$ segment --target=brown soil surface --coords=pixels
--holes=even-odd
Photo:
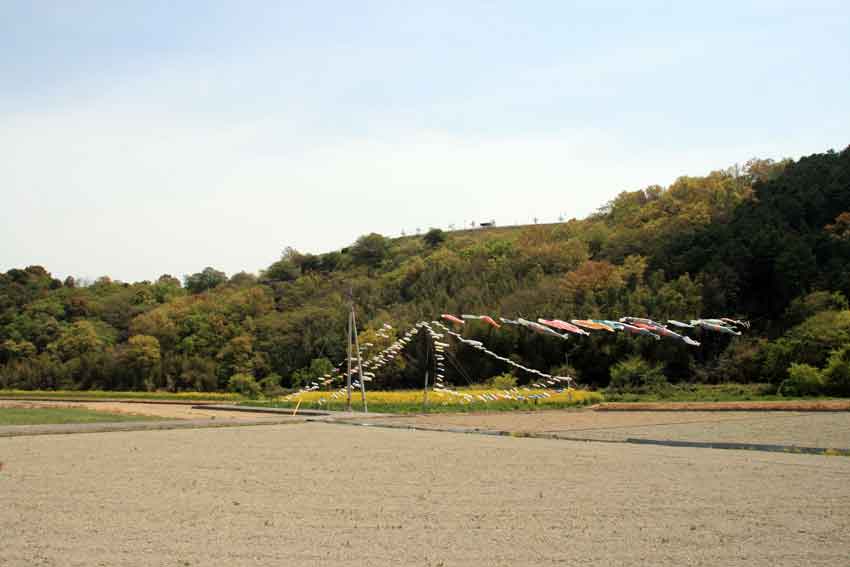
[[[850,412],[828,412],[824,413],[740,411],[734,412],[665,411],[599,412],[587,409],[528,412],[503,412],[460,414],[434,414],[372,419],[376,423],[438,429],[462,428],[517,433],[547,433],[561,438],[610,441],[623,441],[630,438],[701,442],[723,442],[845,449],[850,448]]]
[[[729,421],[753,418],[751,413],[727,413],[693,412],[671,413],[636,412],[601,413],[586,409],[584,410],[555,410],[533,411],[460,413],[402,415],[374,420],[389,423],[409,423],[413,425],[440,425],[523,432],[574,431],[590,429],[681,423],[716,421]]]
[[[844,565],[849,557],[850,458],[510,438],[307,423],[295,425],[30,437],[0,439],[0,532],[3,536],[0,566],[191,565],[420,565],[424,566],[565,565],[751,566]]]

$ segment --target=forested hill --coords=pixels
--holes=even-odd
[[[123,283],[104,277],[89,286],[53,279],[45,268],[33,266],[0,274],[0,388],[225,389],[234,374],[252,377],[268,388],[297,385],[344,358],[347,292],[352,289],[364,342],[381,345],[374,331],[386,322],[398,329],[444,312],[569,319],[647,316],[660,320],[729,315],[754,321],[746,337],[703,336],[699,350],[680,343],[623,336],[594,336],[565,342],[515,329],[492,330],[470,323],[464,330],[497,351],[538,369],[574,373],[582,383],[604,386],[611,365],[635,354],[661,366],[670,380],[782,382],[791,363],[806,362],[817,372],[850,353],[850,155],[849,149],[783,162],[760,161],[699,177],[682,177],[667,188],[655,186],[621,194],[589,218],[550,225],[444,233],[435,229],[423,236],[391,240],[371,233],[344,250],[314,256],[286,248],[281,258],[257,276],[241,272],[230,277],[212,268],[180,280],[165,274],[155,282]],[[506,370],[463,350],[457,356],[468,377],[450,370],[447,381],[482,380]],[[376,387],[420,384],[415,351],[376,379]]]

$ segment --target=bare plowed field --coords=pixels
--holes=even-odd
[[[176,565],[443,565],[843,565],[850,559],[850,489],[850,462],[848,458],[468,435],[363,427],[326,423],[294,425],[29,437],[0,439],[0,531],[3,535],[0,566]]]
[[[373,421],[381,423],[428,428],[461,428],[520,433],[544,433],[563,438],[608,441],[623,441],[627,439],[645,439],[702,442],[745,443],[846,449],[850,447],[850,412],[702,411],[616,411],[568,410],[564,411],[504,412],[462,414],[437,414],[381,418]]]

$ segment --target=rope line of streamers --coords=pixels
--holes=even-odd
[[[483,402],[506,400],[524,400],[550,397],[549,389],[559,393],[577,386],[575,380],[568,376],[556,376],[523,365],[490,350],[480,341],[465,338],[439,321],[419,321],[390,345],[363,362],[360,368],[355,357],[351,357],[352,369],[352,389],[374,380],[375,372],[393,361],[420,332],[427,332],[433,346],[436,372],[432,388],[434,392],[459,398],[464,403],[470,403],[477,399]],[[696,319],[688,323],[672,320],[664,325],[647,318],[623,317],[618,320],[574,319],[570,321],[539,319],[535,322],[520,318],[514,319],[498,318],[502,324],[520,326],[545,335],[556,336],[566,341],[572,335],[590,335],[589,330],[627,333],[656,339],[667,338],[682,342],[690,346],[700,346],[700,343],[685,335],[672,331],[669,326],[682,330],[700,329],[724,334],[741,335],[740,328],[749,328],[749,322],[726,318]],[[447,386],[445,380],[445,350],[452,345],[443,341],[447,335],[497,361],[537,377],[537,381],[527,385],[497,392],[473,395],[455,390]],[[350,362],[346,358],[331,371],[283,398],[287,402],[306,393],[330,386],[339,381],[344,382],[340,388],[330,394],[330,399],[337,399],[347,394],[345,366]],[[492,318],[485,315],[463,315],[459,317],[443,313],[442,319],[455,325],[463,325],[470,320],[481,320],[496,328],[502,327]],[[393,327],[385,323],[375,334],[380,338],[388,338]],[[322,405],[330,401],[324,397],[317,402]],[[373,345],[365,342],[366,348]]]

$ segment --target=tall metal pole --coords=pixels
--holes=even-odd
[[[351,333],[352,331],[352,320],[350,312],[349,314],[348,322],[347,345],[347,377],[346,384],[347,396],[346,411],[351,412],[351,383],[352,367],[351,363],[352,349]]]
[[[423,397],[423,412],[427,411],[428,399],[428,390],[429,378],[430,364],[431,346],[430,341],[428,336],[426,334],[426,365],[424,382]]]
[[[351,311],[351,320],[354,340],[355,348],[357,354],[358,374],[360,384],[363,407],[364,412],[368,412],[365,388],[364,372],[359,344],[356,322],[356,317],[353,303],[352,302]]]

